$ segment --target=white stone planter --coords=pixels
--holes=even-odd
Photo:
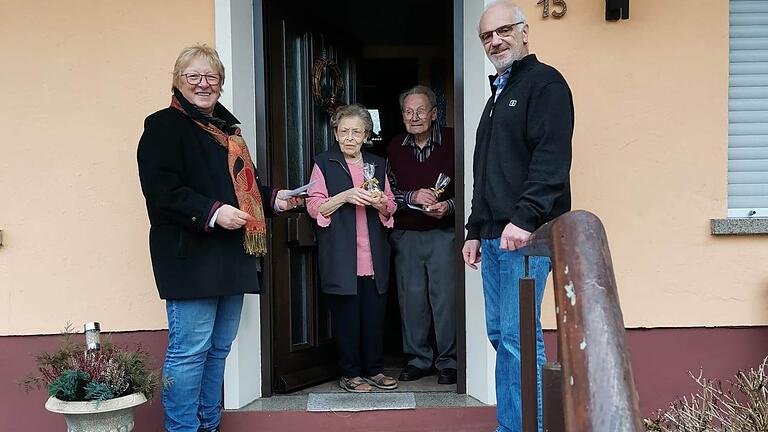
[[[64,414],[66,420],[68,432],[129,432],[134,430],[134,411],[135,407],[147,401],[146,397],[140,393],[136,393],[122,397],[103,401],[68,402],[60,400],[54,397],[50,397],[44,407],[51,412]]]

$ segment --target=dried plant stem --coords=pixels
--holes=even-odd
[[[766,357],[757,369],[737,372],[733,379],[725,382],[713,381],[704,377],[702,371],[696,376],[689,372],[692,379],[700,388],[698,392],[673,402],[667,410],[661,410],[653,417],[644,421],[646,431],[665,432],[768,432],[768,375],[765,371],[768,367],[768,357]]]

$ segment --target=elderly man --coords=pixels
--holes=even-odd
[[[452,129],[438,127],[436,120],[436,97],[432,90],[424,86],[417,86],[402,93],[399,100],[407,133],[394,137],[387,146],[387,154],[391,170],[390,178],[400,210],[395,217],[395,229],[391,236],[395,260],[395,269],[403,332],[403,348],[409,362],[398,378],[402,381],[413,381],[433,372],[433,351],[429,341],[430,324],[434,318],[437,353],[434,364],[440,371],[438,379],[439,384],[456,384],[456,352],[455,287],[452,270],[455,246],[454,225],[454,186],[452,180],[441,193],[434,190],[440,173],[454,179],[454,139]]]
[[[496,380],[498,432],[521,431],[519,315],[518,279],[524,275],[524,256],[516,250],[525,244],[532,232],[545,223],[568,211],[571,205],[569,178],[574,113],[571,92],[565,80],[557,70],[538,61],[528,48],[529,28],[523,11],[513,3],[497,1],[487,7],[479,21],[479,37],[487,56],[497,71],[491,78],[491,96],[486,105],[477,129],[473,166],[474,181],[471,214],[466,225],[468,232],[462,252],[465,263],[475,270],[482,257],[482,273],[488,337],[497,352]],[[537,319],[547,276],[551,268],[549,259],[544,257],[530,257],[529,272],[536,282]],[[541,323],[537,322],[537,359],[540,367],[545,361]],[[541,407],[541,375],[539,371],[539,411]]]

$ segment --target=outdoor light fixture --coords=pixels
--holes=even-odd
[[[610,21],[623,20],[629,19],[629,0],[606,0],[605,14],[605,19]]]
[[[99,322],[91,322],[84,324],[84,330],[86,342],[86,347],[88,351],[95,351],[100,350],[101,346],[100,341],[100,326]]]

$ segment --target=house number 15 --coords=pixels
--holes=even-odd
[[[555,18],[560,18],[566,14],[567,8],[566,2],[563,0],[551,0],[554,5],[551,15]],[[543,5],[542,17],[547,18],[550,14],[550,0],[538,0],[537,4]],[[558,8],[559,6],[559,10],[553,10]]]

